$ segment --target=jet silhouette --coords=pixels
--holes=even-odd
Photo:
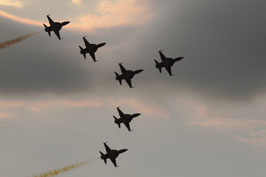
[[[130,88],[133,88],[132,85],[131,79],[137,74],[143,71],[143,69],[135,70],[136,71],[130,70],[126,70],[122,65],[122,63],[119,63],[120,69],[122,74],[120,76],[119,74],[115,72],[116,78],[116,80],[118,80],[121,86],[122,84],[122,80],[124,79],[126,81]]]
[[[117,110],[119,114],[120,118],[115,118],[117,117],[113,116],[115,120],[114,122],[118,125],[119,128],[121,128],[121,123],[123,123],[126,127],[129,130],[127,131],[132,131],[130,127],[130,123],[134,117],[135,118],[142,114],[138,113],[132,114],[125,114],[121,111],[119,107],[117,107]]]
[[[85,60],[86,58],[86,54],[89,53],[95,63],[97,61],[95,55],[95,54],[98,49],[99,48],[105,45],[107,43],[94,44],[90,44],[87,40],[85,35],[83,38],[85,45],[86,48],[83,49],[80,45],[79,48],[80,48],[80,52],[84,57]]]
[[[53,31],[55,33],[59,40],[61,40],[62,39],[59,32],[62,28],[64,26],[70,23],[70,21],[66,21],[61,23],[59,22],[54,22],[49,16],[51,15],[47,15],[47,16],[50,26],[48,27],[44,24],[43,24],[45,28],[45,30],[49,35],[50,37],[51,35],[51,31]]]
[[[124,149],[118,150],[110,149],[106,143],[104,143],[105,148],[106,152],[106,154],[104,154],[100,151],[99,151],[101,155],[101,159],[104,160],[105,164],[107,164],[107,159],[109,158],[115,167],[117,167],[116,158],[122,153],[126,152],[129,149]]]
[[[154,60],[156,64],[155,66],[159,69],[160,73],[162,72],[162,67],[166,67],[165,68],[171,77],[172,75],[173,77],[171,67],[173,66],[175,62],[182,60],[185,57],[178,57],[174,59],[173,58],[169,58],[165,57],[165,55],[161,52],[163,51],[159,51],[159,52],[162,62],[160,63],[156,60]]]

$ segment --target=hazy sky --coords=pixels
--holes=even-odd
[[[0,0],[0,42],[10,40],[24,35],[43,30],[43,23],[47,24],[46,14],[50,14],[55,21],[72,21],[61,33],[63,40],[59,41],[54,35],[50,39],[47,33],[43,32],[11,47],[0,50],[0,137],[1,141],[0,156],[0,177],[27,177],[56,168],[97,157],[104,148],[102,143],[107,141],[111,148],[129,148],[127,152],[121,155],[117,160],[120,167],[115,169],[110,162],[107,166],[100,160],[62,175],[66,177],[108,176],[119,177],[159,177],[163,176],[176,177],[264,177],[266,173],[265,167],[266,159],[266,85],[265,81],[266,71],[266,23],[265,0],[164,0],[59,0],[55,2],[50,0]],[[118,62],[123,62],[125,68],[145,70],[132,80],[135,89],[129,89],[127,85],[120,86],[115,79],[114,71],[119,71]],[[161,75],[155,67],[154,59],[159,59],[158,50],[163,50],[167,57],[185,56],[183,60],[173,66],[174,77],[170,77],[164,69]],[[120,129],[114,124],[112,116],[118,114],[114,108],[118,106],[127,113],[142,112],[141,116],[132,121],[133,132],[128,133],[124,126]],[[82,39],[85,34],[90,42],[95,43],[107,42],[106,46],[102,47],[96,54],[99,62],[94,63],[90,58],[86,60],[80,55],[78,45],[84,46]]]

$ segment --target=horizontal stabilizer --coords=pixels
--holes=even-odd
[[[101,159],[103,159],[106,165],[107,162],[107,159],[105,158],[103,153],[100,151],[99,151],[101,155]]]
[[[118,120],[118,118],[117,118],[114,116],[113,116],[115,120],[114,122],[117,124],[119,128],[121,128],[121,124]]]
[[[49,36],[51,36],[51,32],[48,27],[44,24],[43,25],[45,28],[45,32],[47,32]]]
[[[112,117],[116,120],[117,120],[119,119],[114,116]]]
[[[156,60],[154,60],[156,64],[155,67],[159,69],[160,73],[162,72],[162,67],[158,64],[161,64]]]
[[[116,76],[116,80],[118,80],[120,84],[121,85],[122,85],[122,81],[123,80],[119,79],[119,74],[115,72],[114,72]]]

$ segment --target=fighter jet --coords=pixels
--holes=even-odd
[[[59,22],[54,22],[50,17],[50,15],[47,15],[48,20],[50,25],[49,27],[44,24],[43,24],[45,28],[45,30],[49,35],[50,37],[51,35],[51,31],[53,31],[55,33],[59,40],[61,40],[62,39],[59,32],[62,28],[64,26],[70,23],[70,21],[66,21],[61,23]]]
[[[89,53],[95,63],[97,61],[95,55],[95,54],[98,49],[99,48],[105,45],[107,43],[94,44],[90,44],[87,40],[85,35],[83,38],[85,45],[86,48],[83,49],[80,45],[79,48],[80,48],[80,52],[84,57],[85,60],[86,58],[86,54]]]
[[[104,143],[105,148],[106,152],[106,154],[104,154],[100,151],[99,151],[101,155],[101,159],[104,160],[105,164],[107,164],[107,159],[109,158],[114,165],[116,167],[117,167],[116,158],[122,153],[126,152],[129,149],[124,149],[118,150],[110,149],[106,143]]]
[[[132,114],[125,114],[121,111],[119,107],[117,107],[117,110],[119,114],[120,118],[115,118],[117,117],[113,116],[115,120],[114,122],[118,125],[119,128],[121,128],[121,123],[123,123],[126,127],[129,130],[127,131],[132,131],[130,127],[130,123],[134,117],[135,118],[142,114],[138,113]]]
[[[154,60],[156,64],[155,66],[159,69],[160,73],[162,72],[162,67],[166,67],[165,68],[171,77],[172,75],[173,77],[171,67],[173,66],[175,62],[182,60],[185,57],[178,57],[174,59],[173,58],[169,58],[165,57],[165,55],[161,52],[163,51],[159,51],[159,52],[162,62],[160,63],[156,60]]]
[[[133,88],[132,85],[131,79],[137,74],[143,71],[143,69],[135,70],[136,71],[130,70],[126,70],[122,65],[122,63],[119,63],[120,69],[122,74],[120,76],[119,74],[115,72],[116,78],[116,80],[118,80],[121,86],[122,84],[122,80],[124,79],[126,81],[130,88]]]

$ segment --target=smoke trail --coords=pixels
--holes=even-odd
[[[67,172],[71,170],[82,166],[89,163],[96,161],[96,160],[100,158],[96,158],[88,161],[81,162],[76,164],[71,165],[58,169],[51,170],[48,172],[43,173],[38,175],[34,175],[33,177],[51,177],[59,175],[65,172]]]
[[[8,41],[7,41],[0,43],[0,49],[6,48],[20,42],[24,41],[24,40],[37,34],[41,32],[34,32],[34,33],[22,36],[12,40]]]

